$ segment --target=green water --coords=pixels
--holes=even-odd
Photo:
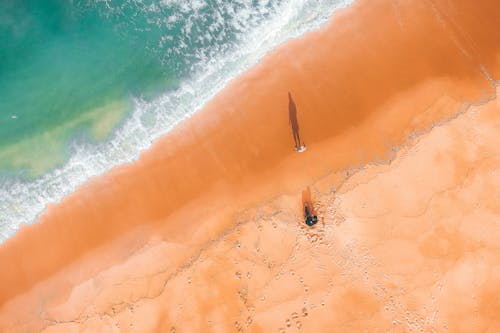
[[[148,98],[176,84],[174,73],[161,63],[157,53],[148,49],[149,38],[137,38],[133,25],[120,23],[113,17],[104,16],[98,7],[61,0],[5,0],[0,3],[0,39],[2,46],[0,50],[0,169],[15,170],[26,170],[31,176],[36,176],[64,162],[67,142],[77,135],[87,137],[91,140],[104,140],[131,109],[130,100],[133,95]],[[151,39],[157,38],[152,32]]]

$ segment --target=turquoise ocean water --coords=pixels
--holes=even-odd
[[[290,38],[296,37],[325,23],[335,10],[351,5],[349,0],[78,0],[2,0],[0,4],[0,159],[0,242],[12,235],[21,223],[32,223],[49,202],[56,202],[90,177],[101,174],[115,165],[132,161],[158,137],[189,116],[239,74],[256,63],[270,50]]]
[[[104,139],[130,109],[129,100],[130,96],[143,94],[148,97],[176,83],[176,76],[173,67],[163,66],[158,54],[148,49],[148,43],[154,43],[155,36],[142,35],[135,31],[134,24],[120,22],[125,15],[133,16],[132,7],[127,14],[106,16],[98,3],[81,3],[58,0],[9,0],[0,2],[0,39],[2,43],[0,50],[0,169],[30,177],[36,177],[63,163],[67,154],[67,143],[78,136],[86,136],[90,140]],[[138,17],[137,24],[143,24],[147,19],[146,14]],[[107,124],[99,124],[102,119],[106,120]]]

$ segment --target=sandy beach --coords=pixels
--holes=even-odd
[[[336,12],[325,27],[283,44],[225,88],[199,112],[159,140],[134,163],[120,166],[90,181],[60,203],[51,205],[35,224],[23,227],[15,236],[0,245],[0,332],[265,332],[409,332],[497,332],[500,328],[500,257],[497,244],[499,215],[500,117],[495,80],[500,76],[500,43],[497,36],[500,6],[495,0],[376,1],[360,0],[349,8]],[[312,229],[303,224],[301,193],[309,187],[319,221]],[[308,149],[302,153],[294,152],[294,141],[288,118],[291,101],[296,105],[300,136]]]

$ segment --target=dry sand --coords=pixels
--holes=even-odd
[[[156,143],[140,160],[94,179],[59,204],[51,206],[36,224],[25,227],[0,247],[0,326],[1,332],[208,332],[244,331],[261,332],[316,332],[405,331],[496,332],[500,330],[500,258],[497,244],[499,215],[500,107],[495,97],[494,80],[500,76],[500,43],[497,34],[500,5],[494,0],[418,1],[359,1],[353,7],[336,13],[326,27],[280,47],[230,85],[203,109]],[[293,152],[293,138],[288,123],[288,91],[297,105],[301,138],[308,144],[306,153]],[[313,228],[305,227],[302,216],[302,191],[309,186],[321,221]]]

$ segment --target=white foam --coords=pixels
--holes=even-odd
[[[252,20],[252,16],[247,7],[235,12],[231,19],[234,27],[239,27],[244,33],[236,36],[235,44],[230,47],[225,46],[221,49],[216,47],[202,49],[196,56],[198,61],[193,66],[194,74],[190,79],[183,82],[177,90],[169,92],[149,103],[137,98],[133,101],[135,105],[133,114],[113,136],[111,140],[100,144],[74,143],[72,149],[73,153],[65,165],[31,182],[23,182],[18,179],[2,180],[0,184],[0,242],[13,235],[22,223],[33,223],[39,214],[43,211],[48,203],[58,202],[90,178],[102,174],[117,165],[132,162],[137,159],[141,151],[149,148],[153,140],[168,132],[182,120],[188,118],[237,76],[257,63],[266,53],[285,41],[318,28],[327,21],[335,9],[348,7],[354,0],[291,0],[268,8],[258,15],[266,15],[266,19],[259,21],[255,19],[250,23],[250,29],[245,30],[246,18]],[[178,4],[182,10],[200,9],[204,4],[200,1],[163,0],[167,2]],[[221,16],[213,24],[223,24]],[[167,18],[165,22],[174,21],[179,18]],[[157,10],[153,5],[148,10]],[[261,4],[269,1],[261,0]]]

